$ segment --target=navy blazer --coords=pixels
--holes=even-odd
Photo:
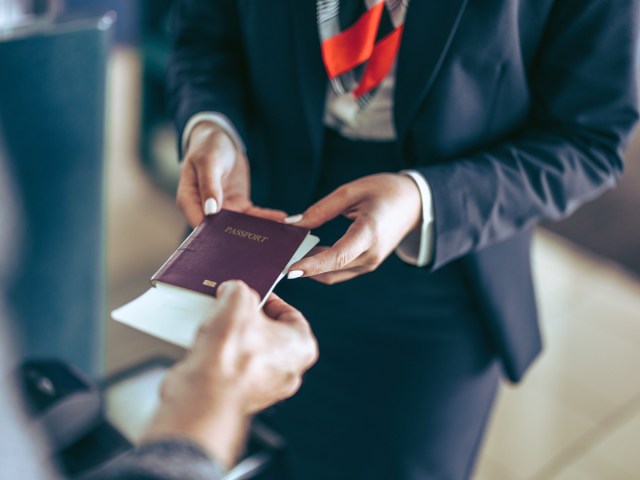
[[[615,185],[623,169],[621,152],[638,117],[636,93],[636,47],[639,0],[413,0],[410,4],[397,64],[394,116],[398,137],[398,153],[407,166],[422,171],[432,188],[435,216],[434,270],[462,256],[486,312],[487,325],[509,379],[517,382],[541,348],[530,263],[531,230],[540,220],[564,218],[581,204]],[[255,203],[294,212],[306,209],[318,173],[324,136],[323,117],[327,78],[321,58],[314,0],[178,0],[174,17],[175,46],[168,71],[171,100],[180,133],[191,115],[203,111],[223,112],[237,127],[248,147]]]

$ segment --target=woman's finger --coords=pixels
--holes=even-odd
[[[362,254],[371,248],[375,240],[373,222],[370,216],[366,215],[361,215],[353,222],[345,234],[331,247],[315,255],[307,257],[292,265],[288,274],[289,278],[297,278],[301,276],[307,277],[346,269],[353,265],[349,265]]]
[[[350,210],[353,204],[357,199],[352,183],[340,187],[311,206],[302,214],[293,215],[285,219],[285,223],[289,223],[309,229],[314,229]]]
[[[259,217],[275,221],[282,222],[288,215],[287,213],[281,210],[272,209],[260,207],[252,205],[247,209],[245,213]]]
[[[204,215],[199,192],[195,171],[190,164],[184,166],[179,181],[176,196],[176,203],[185,216],[190,226],[194,228],[204,221]]]
[[[208,155],[205,159],[199,162],[195,166],[202,208],[205,215],[211,215],[217,213],[223,204],[224,196],[222,181],[225,170],[216,160],[213,155]]]
[[[371,269],[361,266],[351,268],[339,271],[322,274],[312,277],[312,281],[313,280],[326,285],[331,285],[343,282],[350,280],[370,271]]]

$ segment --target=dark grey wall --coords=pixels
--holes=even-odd
[[[105,291],[103,191],[106,63],[109,45],[109,32],[96,28],[96,22],[76,24],[72,27],[54,26],[29,36],[0,40],[0,122],[3,126],[8,166],[17,194],[23,234],[14,254],[19,268],[9,287],[8,299],[23,350],[28,356],[50,356],[71,362],[93,375],[100,371],[103,358],[103,322]]]

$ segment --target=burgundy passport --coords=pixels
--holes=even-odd
[[[195,229],[151,279],[152,283],[161,282],[214,296],[219,285],[228,280],[242,280],[264,298],[279,278],[295,253],[310,232],[306,229],[223,209],[217,214],[206,217],[205,221]]]

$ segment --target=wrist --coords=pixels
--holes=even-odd
[[[192,129],[187,139],[185,152],[188,158],[190,152],[196,151],[205,145],[212,145],[218,148],[232,149],[235,153],[237,150],[234,141],[226,131],[218,124],[211,121],[204,120],[197,123]]]
[[[422,198],[420,189],[412,177],[402,172],[397,174],[402,180],[406,187],[403,187],[403,191],[407,193],[410,216],[409,221],[410,226],[407,231],[407,233],[411,232],[421,227],[423,220],[423,211]]]

